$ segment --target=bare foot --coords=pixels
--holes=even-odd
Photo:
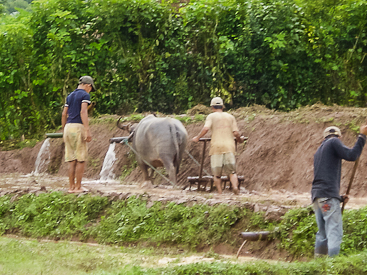
[[[88,192],[88,190],[82,187],[81,189],[75,189],[73,193],[79,193]]]
[[[74,193],[74,189],[70,189],[69,188],[68,193]]]
[[[237,195],[239,194],[239,189],[238,188],[234,188],[233,191],[234,194]]]

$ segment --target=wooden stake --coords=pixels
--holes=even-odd
[[[355,162],[354,167],[353,167],[351,176],[348,187],[346,193],[346,195],[350,195],[349,194],[353,180],[354,180],[354,178],[359,162],[360,158],[358,158]],[[346,203],[343,200],[341,212],[343,215],[344,208]]]

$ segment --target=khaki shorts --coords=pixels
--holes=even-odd
[[[63,137],[65,145],[65,162],[68,162],[76,160],[79,162],[84,162],[87,158],[87,143],[84,139],[85,132],[83,124],[77,123],[69,123],[65,125]]]
[[[213,175],[219,178],[222,174],[227,175],[236,173],[236,163],[234,154],[230,152],[231,153],[220,154],[211,156],[211,167]]]

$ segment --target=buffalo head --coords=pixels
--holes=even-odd
[[[118,128],[122,129],[123,130],[128,130],[126,131],[131,132],[132,130],[131,128],[132,124],[130,123],[123,125],[125,124],[120,123],[120,121],[122,117],[120,117],[117,122],[116,124]]]

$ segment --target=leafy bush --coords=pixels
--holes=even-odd
[[[0,140],[22,137],[36,137],[51,128],[57,128],[60,124],[61,110],[66,97],[77,85],[79,76],[88,74],[95,78],[98,90],[91,95],[98,113],[109,114],[154,111],[178,113],[188,109],[199,103],[208,104],[212,96],[222,96],[226,104],[232,107],[246,106],[254,103],[281,110],[287,110],[319,101],[325,104],[337,103],[343,105],[365,106],[367,63],[366,53],[367,39],[367,3],[363,0],[342,2],[294,0],[245,1],[241,0],[203,0],[191,1],[177,10],[170,3],[174,1],[131,0],[101,1],[41,0],[31,2],[31,12],[22,11],[15,15],[1,15],[0,20],[0,89]]]
[[[139,241],[147,241],[153,243],[183,244],[189,246],[194,247],[200,244],[212,244],[231,239],[229,232],[234,223],[242,217],[243,213],[239,209],[233,208],[223,205],[212,207],[205,205],[195,205],[191,207],[170,203],[164,206],[159,202],[155,202],[150,208],[146,208],[146,202],[135,197],[131,197],[125,202],[114,202],[112,206],[102,218],[100,223],[95,229],[93,236],[103,243],[119,243]]]
[[[311,257],[313,255],[315,239],[315,235],[317,231],[317,226],[314,214],[311,206],[307,208],[301,208],[289,210],[285,215],[283,219],[275,230],[275,235],[281,242],[280,247],[290,252],[295,255],[307,256]]]
[[[84,239],[92,237],[102,243],[114,243],[118,244],[142,242],[153,245],[159,245],[163,244],[184,246],[193,249],[200,246],[208,246],[220,243],[238,243],[238,230],[245,231],[261,231],[266,230],[273,231],[275,238],[279,240],[279,248],[287,251],[296,257],[304,256],[309,257],[313,256],[315,236],[317,229],[316,222],[311,207],[294,209],[288,211],[281,221],[272,223],[266,221],[263,213],[255,213],[248,209],[223,204],[212,206],[197,204],[190,206],[170,202],[166,204],[159,202],[147,202],[145,196],[138,197],[134,196],[124,201],[117,201],[111,202],[105,197],[86,195],[79,197],[72,195],[65,195],[60,192],[39,194],[39,196],[29,194],[18,197],[4,196],[0,198],[0,235],[9,232],[16,232],[22,235],[37,237],[70,238],[74,236]],[[348,254],[367,250],[366,233],[366,227],[367,207],[357,210],[347,210],[343,216],[344,222],[344,237],[341,248],[341,254]]]
[[[362,250],[367,249],[367,207],[356,210],[345,210],[343,216],[343,230],[344,232],[343,241],[341,245],[341,250],[345,253],[354,253]]]
[[[1,202],[2,209],[7,209],[0,218],[2,223],[7,224],[6,229],[11,231],[15,230],[19,230],[21,234],[34,237],[43,237],[47,236],[54,237],[69,237],[76,235],[82,237],[86,230],[85,226],[90,222],[96,219],[101,211],[108,205],[108,198],[84,196],[80,198],[71,195],[66,196],[59,192],[54,192],[50,194],[45,193],[38,196],[31,194],[22,196],[16,201],[10,203],[6,200]]]

